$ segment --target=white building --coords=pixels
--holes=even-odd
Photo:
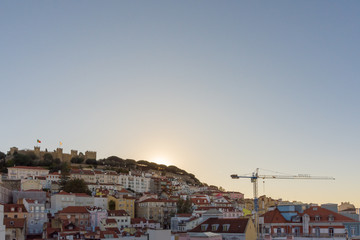
[[[69,206],[75,206],[75,195],[62,191],[60,193],[52,195],[51,198],[51,209],[53,213],[55,213]]]
[[[81,193],[76,193],[72,194],[75,196],[75,206],[94,206],[94,197],[87,195],[89,194]]]
[[[108,219],[113,219],[116,221],[118,229],[122,229],[130,227],[131,223],[131,218],[129,214],[124,210],[109,210],[108,213]]]
[[[40,167],[20,166],[17,166],[13,167],[9,167],[8,170],[8,179],[14,180],[17,179],[24,179],[28,177],[42,176],[46,177],[49,173],[49,170]]]
[[[95,196],[94,199],[94,204],[93,206],[103,209],[107,209],[108,205],[108,198],[106,197],[99,196]]]
[[[128,188],[136,192],[140,192],[141,193],[150,191],[150,184],[151,178],[145,176],[144,174],[140,175],[132,174],[130,171],[129,175],[121,174],[119,176],[119,183],[123,185],[126,189]]]

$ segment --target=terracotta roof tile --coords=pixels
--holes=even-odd
[[[86,207],[84,206],[69,206],[67,207],[57,213],[60,213],[58,214],[63,213],[89,213]]]
[[[75,193],[73,194],[77,197],[91,197],[91,196],[85,193]]]
[[[4,213],[9,212],[23,212],[27,213],[27,211],[24,205],[25,204],[4,204]]]
[[[117,233],[114,231],[100,231],[100,238],[105,238],[105,235],[112,235],[113,237],[111,238],[117,238]]]
[[[318,216],[320,217],[320,220],[316,222],[327,222],[329,221],[329,217],[332,216],[334,218],[333,221],[334,222],[359,222],[353,219],[337,213],[329,210],[328,209],[317,206],[314,206],[304,210],[303,214],[305,214],[309,215],[310,219],[310,221],[315,221],[315,217]]]
[[[231,219],[231,218],[227,219],[215,218],[209,218],[204,222],[199,225],[190,231],[191,232],[203,232],[224,233],[245,233],[246,227],[248,223],[249,219],[247,218],[235,218]],[[216,226],[216,230],[213,229],[213,226]],[[227,226],[227,231],[226,229]]]
[[[108,217],[113,216],[129,216],[129,215],[126,211],[121,209],[122,210],[109,210],[108,213]]]
[[[141,202],[141,203],[150,202],[171,202],[175,203],[178,201],[172,200],[158,199],[152,198],[148,198],[150,199],[146,199],[142,201]]]
[[[288,222],[283,216],[280,211],[276,208],[275,210],[269,211],[262,215],[264,218],[264,222],[267,223],[286,223]]]
[[[23,218],[4,218],[4,224],[6,227],[7,228],[24,228],[25,226],[25,219]]]
[[[109,227],[104,229],[106,229],[106,231],[112,231],[116,233],[116,234],[120,234],[121,233],[119,229],[116,227]]]
[[[56,194],[57,195],[73,195],[69,193],[64,191],[62,191]]]
[[[111,224],[115,223],[116,224],[117,223],[115,219],[108,219],[110,218],[106,219],[106,224]]]

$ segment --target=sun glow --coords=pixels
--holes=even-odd
[[[150,160],[150,161],[158,164],[162,164],[167,166],[171,165],[171,164],[168,159],[167,159],[163,157],[155,157]]]

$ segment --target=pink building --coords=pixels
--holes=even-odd
[[[92,227],[96,227],[100,226],[100,222],[102,219],[106,219],[108,217],[108,213],[106,209],[104,209],[97,207],[87,207],[88,212],[89,210],[90,216],[91,225]]]
[[[239,192],[227,192],[228,197],[232,200],[237,200],[244,199],[244,194]]]

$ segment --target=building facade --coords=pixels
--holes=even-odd
[[[24,179],[30,177],[38,176],[42,176],[46,177],[49,173],[49,170],[39,167],[21,166],[17,166],[13,167],[9,167],[8,170],[8,179],[13,179],[11,180],[20,179]]]

